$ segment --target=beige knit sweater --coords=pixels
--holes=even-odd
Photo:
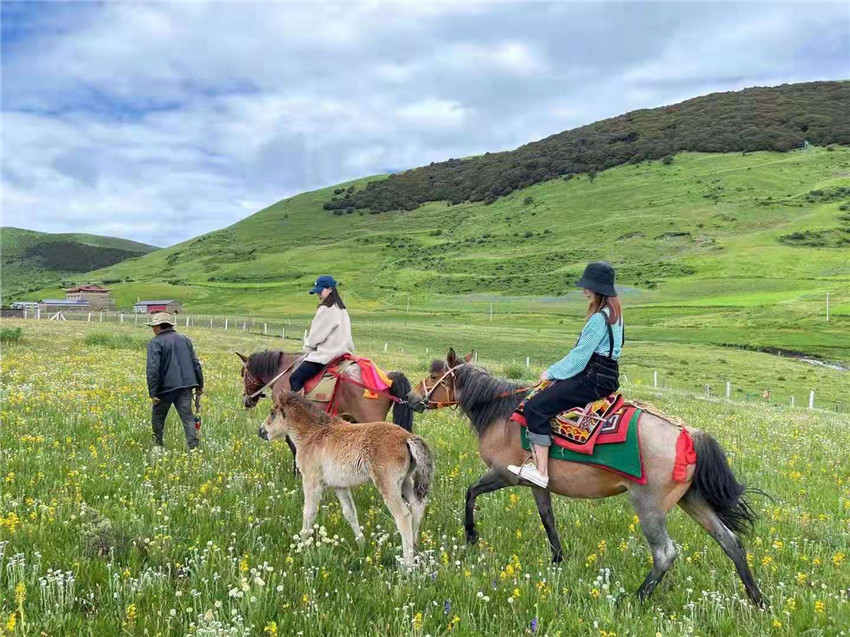
[[[307,354],[306,361],[326,364],[338,356],[347,353],[353,353],[354,347],[349,316],[346,310],[340,308],[335,305],[330,306],[320,305],[312,322],[310,330],[304,342],[304,350]]]

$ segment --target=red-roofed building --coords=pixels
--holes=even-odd
[[[66,300],[73,302],[83,301],[88,302],[94,311],[107,310],[115,309],[115,302],[109,293],[112,291],[95,284],[87,284],[74,286],[65,290],[66,294]]]

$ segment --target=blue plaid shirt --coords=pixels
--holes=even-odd
[[[606,324],[606,318],[601,314],[597,312],[588,319],[574,348],[564,358],[550,366],[546,372],[547,379],[558,380],[571,378],[584,370],[594,352],[604,356],[608,356],[610,344]],[[623,324],[622,319],[611,326],[614,342],[612,358],[616,360],[620,357],[623,341]],[[607,313],[607,308],[602,310]]]

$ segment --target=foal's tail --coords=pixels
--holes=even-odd
[[[736,476],[729,466],[725,452],[720,445],[710,434],[694,429],[693,438],[697,459],[693,482],[691,489],[697,490],[714,510],[725,526],[736,533],[748,533],[758,516],[744,496],[749,492],[759,492],[748,488],[737,480]]]
[[[409,432],[413,432],[413,411],[407,402],[407,398],[412,388],[410,382],[402,372],[394,371],[387,375],[393,381],[390,390],[390,395],[399,400],[393,402],[393,422]]]
[[[413,482],[413,494],[419,503],[424,502],[429,493],[434,471],[434,463],[432,454],[429,448],[423,439],[417,436],[413,436],[407,439],[407,445],[413,462],[410,471],[410,475]]]

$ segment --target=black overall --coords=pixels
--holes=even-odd
[[[619,373],[618,362],[612,357],[614,345],[613,331],[607,317],[602,313],[606,321],[609,340],[609,351],[607,357],[594,352],[584,370],[571,378],[555,381],[543,391],[531,398],[524,406],[523,413],[526,418],[530,440],[535,444],[546,446],[551,445],[551,433],[550,420],[559,413],[568,409],[581,406],[614,393],[619,387]],[[625,342],[625,335],[623,330],[623,342]]]
[[[289,380],[291,390],[294,392],[300,391],[308,380],[319,374],[326,366],[321,363],[309,361],[304,361],[291,373]]]

